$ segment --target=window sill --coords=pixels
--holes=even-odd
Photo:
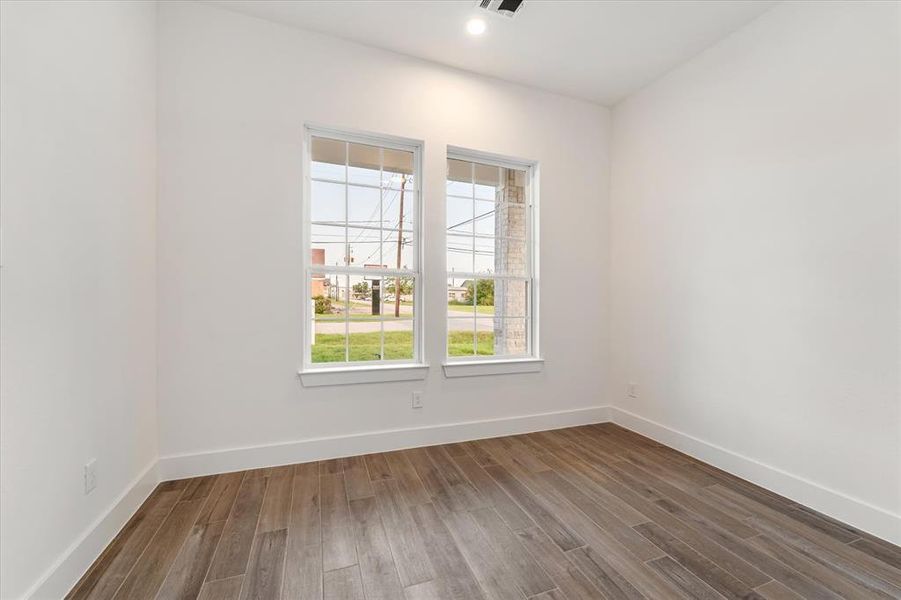
[[[540,358],[527,358],[525,359],[495,360],[485,361],[448,362],[443,365],[445,376],[449,378],[479,376],[504,374],[533,373],[543,371],[544,360]]]
[[[304,387],[311,387],[402,381],[423,380],[428,375],[429,364],[418,364],[388,365],[359,366],[334,368],[306,369],[298,372]]]

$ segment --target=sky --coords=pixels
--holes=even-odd
[[[387,268],[401,268],[415,270],[417,253],[413,229],[416,222],[417,191],[412,176],[380,171],[376,168],[353,166],[346,166],[313,160],[311,171],[311,235],[313,248],[325,248],[325,265],[344,265],[345,209],[347,213],[346,230],[352,266],[381,265]],[[495,239],[478,237],[494,235],[496,186],[448,180],[446,194],[447,268],[449,272],[493,273],[495,268],[494,259]],[[398,232],[401,204],[403,204],[403,233]],[[400,265],[397,254],[399,234],[402,239]],[[519,244],[523,242],[510,240],[501,243]],[[449,161],[456,163],[459,171],[460,161]],[[404,188],[401,202],[401,184]]]

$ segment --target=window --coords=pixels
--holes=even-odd
[[[464,153],[448,152],[446,185],[447,319],[447,353],[449,362],[494,359],[528,358],[537,355],[535,331],[535,286],[533,237],[532,167],[488,160]]]
[[[420,362],[420,266],[419,261],[420,145],[386,138],[353,135],[308,129],[305,198],[305,284],[309,300],[305,312],[308,326],[304,327],[305,369],[370,365],[400,365]]]

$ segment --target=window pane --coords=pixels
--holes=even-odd
[[[346,318],[346,294],[347,276],[322,273],[311,278],[310,300],[312,320],[312,333],[310,337],[311,349],[311,362],[316,363],[344,362],[346,354],[345,322]]]
[[[497,192],[500,185],[499,167],[495,166],[486,165],[475,163],[474,169],[475,197],[492,201],[496,200],[497,196]]]
[[[380,232],[376,229],[372,229],[354,228],[352,227],[347,229],[348,237],[346,264],[350,266],[364,267],[367,264],[380,264]]]
[[[414,157],[412,152],[388,149],[383,149],[383,161],[382,186],[388,188],[414,190],[415,186],[413,171],[414,163]]]
[[[489,279],[476,279],[474,284],[475,308],[476,313],[480,316],[490,316],[494,315],[495,309],[495,290],[496,284],[495,280]],[[471,282],[468,287],[473,290],[473,285]]]
[[[375,188],[371,188],[347,185],[348,223],[349,226],[365,226],[378,228],[380,216],[380,190]]]
[[[328,280],[329,302],[326,303],[325,310],[321,314],[331,319],[343,320],[347,317],[348,303],[348,276],[339,274],[325,274]]]
[[[508,239],[498,238],[495,244],[496,250],[494,258],[495,273],[519,276],[525,276],[528,258],[527,254],[525,241],[517,239]]]
[[[492,238],[475,238],[475,266],[474,271],[480,273],[493,273],[497,272],[495,264],[495,240]]]
[[[415,210],[417,203],[417,193],[411,190],[386,189],[382,190],[383,198],[383,215],[382,220],[384,229],[397,230],[401,219],[401,212],[403,217],[403,229],[408,232],[412,232],[414,228],[415,218]]]
[[[495,341],[494,320],[491,318],[485,318],[477,317],[476,321],[477,333],[477,354],[481,356],[489,356],[495,354]]]
[[[448,233],[471,233],[473,230],[473,201],[470,199],[466,199],[449,196],[446,203],[446,220]]]
[[[402,291],[399,303],[394,293],[395,278],[391,277],[386,277],[383,284],[382,299],[380,307],[382,318],[384,320],[408,320],[413,318],[415,309],[413,305],[413,293],[410,287],[412,282],[407,278],[401,278],[401,287]]]
[[[494,202],[489,202],[475,201],[475,233],[492,236],[496,235],[495,222],[495,216],[496,210]]]
[[[305,240],[312,268],[309,274],[310,354],[312,363],[351,363],[384,360],[409,360],[413,358],[417,332],[414,317],[415,273],[399,278],[385,276],[379,269],[398,269],[414,271],[418,268],[418,189],[417,156],[414,150],[399,150],[312,136],[310,162],[309,239]],[[338,274],[327,270],[338,266],[365,269],[364,274]]]
[[[527,332],[527,320],[523,318],[495,318],[493,321],[493,354],[498,355],[523,355],[528,353]]]
[[[380,165],[381,159],[380,148],[373,146],[352,143],[348,145],[348,182],[376,186],[380,186]]]
[[[528,306],[528,289],[527,282],[523,280],[498,279],[492,281],[494,294],[492,300],[492,314],[498,317],[526,317]]]
[[[353,317],[348,323],[349,337],[348,335],[349,360],[353,362],[374,361],[381,360],[382,334],[380,321],[371,319],[357,320]]]
[[[493,236],[502,237],[509,237],[522,239],[526,239],[526,215],[524,207],[519,205],[511,205],[501,204],[496,207]]]
[[[449,317],[459,317],[472,316],[476,313],[481,316],[493,316],[495,311],[495,302],[494,295],[495,281],[488,279],[470,279],[448,278],[448,298],[447,306]]]
[[[447,183],[446,194],[473,198],[472,172],[473,167],[472,163],[450,159],[447,162]]]
[[[529,353],[530,301],[530,243],[528,239],[528,169],[512,169],[473,162],[448,160],[446,210],[448,279],[447,284],[448,356],[470,356],[473,352],[481,356],[521,356]],[[466,329],[470,325],[475,329],[472,341]],[[469,196],[470,190],[472,202],[452,195]],[[475,350],[467,349],[471,340]],[[473,213],[471,218],[467,213],[471,206]]]
[[[462,279],[449,278],[447,285],[447,305],[448,317],[473,317],[476,309],[474,303],[475,298],[472,292],[473,287],[471,279],[462,280]]]
[[[474,356],[474,319],[469,318],[467,319],[448,319],[448,356]]]
[[[391,360],[412,359],[414,354],[414,322],[411,320],[391,320],[384,322],[384,360]]]
[[[345,193],[346,186],[342,184],[329,183],[313,181],[311,185],[311,237],[310,241],[312,265],[336,265],[343,263],[345,251]]]
[[[323,323],[319,321],[315,322],[314,333],[311,340],[311,363],[332,363],[345,361],[345,325],[343,321],[336,323]]]
[[[384,277],[383,280],[381,294],[381,313],[385,319],[412,319],[414,312],[415,280],[411,277]],[[400,296],[394,293],[399,284]]]
[[[473,238],[469,237],[453,235],[448,234],[447,237],[447,267],[449,274],[456,271],[465,272],[474,272],[473,253]]]
[[[345,185],[341,184],[312,181],[311,186],[311,221],[315,224],[322,224],[345,225]]]
[[[311,177],[341,181],[345,181],[346,143],[342,141],[328,139],[324,138],[312,137],[311,142]]]
[[[311,228],[311,236],[310,243],[313,268],[319,265],[332,266],[343,264],[345,252],[345,242],[346,228],[333,226],[313,224]]]
[[[350,276],[350,290],[349,313],[351,320],[369,320],[377,322],[380,318],[380,302],[381,298],[380,291],[381,278],[365,276]]]
[[[402,231],[392,230],[384,232],[383,253],[383,260],[388,268],[414,270],[417,268],[417,260],[415,243],[415,239],[412,231]]]
[[[497,200],[504,202],[518,204],[525,204],[527,180],[526,172],[521,170],[501,168],[501,188],[498,194]]]
[[[344,322],[346,307],[344,300],[340,298],[343,285],[344,276],[332,274],[316,274],[312,277],[310,290],[311,304],[316,321],[327,322]]]

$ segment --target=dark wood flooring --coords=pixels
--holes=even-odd
[[[535,600],[727,598],[814,599],[901,598],[901,549],[617,426],[605,424],[173,481],[161,483],[70,593],[71,599],[351,599],[355,600],[506,599]]]

